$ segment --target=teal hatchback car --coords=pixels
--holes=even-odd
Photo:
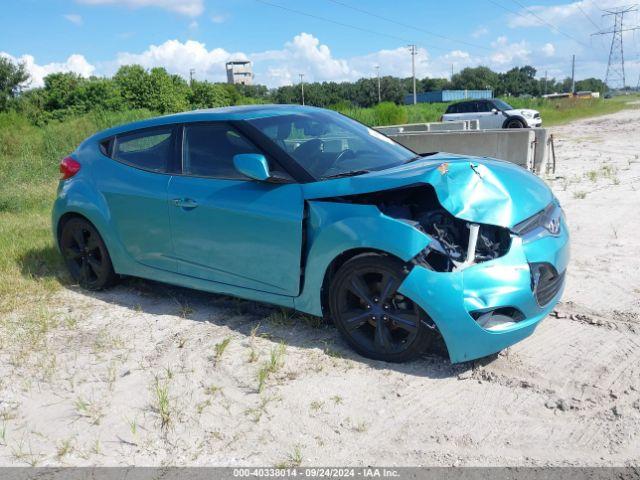
[[[54,237],[71,275],[85,289],[98,290],[112,285],[122,274],[274,304],[332,319],[348,343],[363,356],[388,361],[406,361],[419,355],[441,335],[452,363],[492,354],[530,335],[560,299],[569,258],[569,238],[562,210],[548,187],[537,176],[505,161],[440,153],[418,155],[372,129],[332,111],[309,107],[260,105],[196,111],[151,119],[106,130],[86,139],[60,166],[62,175],[52,215]]]

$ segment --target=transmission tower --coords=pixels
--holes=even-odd
[[[620,88],[624,89],[626,85],[624,62],[623,33],[629,31],[640,29],[640,26],[624,28],[624,15],[637,10],[637,5],[631,5],[610,10],[603,10],[603,17],[614,16],[614,26],[610,29],[597,32],[591,35],[605,35],[612,34],[611,44],[605,80],[605,84],[611,89]]]

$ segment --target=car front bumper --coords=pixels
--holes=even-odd
[[[527,119],[527,123],[530,128],[537,128],[542,126],[542,119],[538,117],[539,118],[533,118]]]
[[[550,313],[561,297],[564,287],[564,278],[560,279],[551,298],[543,306],[539,305],[533,290],[532,265],[542,263],[550,265],[563,276],[569,263],[569,238],[566,225],[563,220],[560,234],[556,236],[546,236],[526,244],[520,237],[513,236],[511,247],[506,255],[494,260],[477,264],[462,270],[451,272],[436,272],[418,264],[413,268],[400,287],[399,292],[415,301],[430,316],[445,341],[452,364],[483,357],[499,351],[531,335],[541,320]],[[505,308],[517,309],[524,317],[512,325],[500,330],[486,329],[479,325],[472,313],[482,313]]]

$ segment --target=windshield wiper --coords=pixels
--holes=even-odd
[[[422,158],[422,155],[419,154],[413,157],[412,157],[405,161],[404,162],[403,164],[407,164],[413,162]]]
[[[355,170],[343,172],[331,175],[321,177],[322,180],[339,178],[343,177],[354,176],[363,174],[370,173],[370,170],[360,169],[362,170]]]
[[[413,162],[417,160],[423,159],[423,158],[434,155],[439,152],[430,152],[426,153],[418,154],[417,155],[405,161],[403,164],[405,164]]]

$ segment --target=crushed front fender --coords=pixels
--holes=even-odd
[[[551,312],[563,293],[564,285],[562,283],[549,302],[544,305],[539,305],[532,287],[531,263],[546,262],[564,275],[569,261],[569,238],[564,223],[562,233],[554,238],[550,236],[525,245],[519,237],[514,237],[509,252],[503,257],[453,272],[437,272],[420,265],[415,266],[401,285],[399,291],[413,300],[431,317],[445,341],[451,362],[455,363],[483,357],[499,351],[531,335],[541,320]],[[495,331],[483,328],[472,315],[473,312],[481,312],[500,308],[516,308],[524,317],[507,328]]]

